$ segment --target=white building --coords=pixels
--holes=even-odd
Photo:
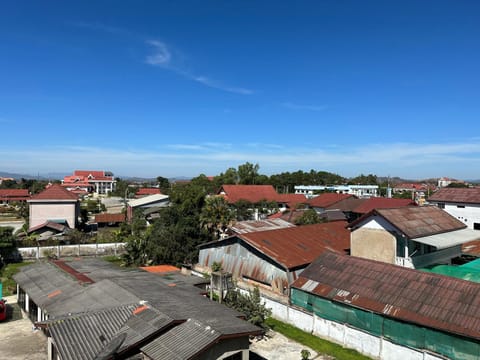
[[[443,188],[438,191],[428,198],[428,202],[435,205],[440,208],[444,209],[448,213],[464,223],[471,229],[480,230],[480,188]]]
[[[302,194],[307,197],[311,198],[316,196],[316,192],[323,191],[333,191],[337,193],[344,194],[348,194],[356,196],[360,198],[364,198],[375,197],[379,196],[379,185],[337,185],[333,186],[311,185],[299,185],[295,187],[295,194]]]

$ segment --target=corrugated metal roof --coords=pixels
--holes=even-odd
[[[326,252],[322,255],[300,274],[299,278],[293,283],[292,287],[335,301],[404,321],[480,340],[480,284],[431,273],[424,272],[366,259]],[[312,288],[312,281],[317,281],[318,285]]]
[[[168,195],[160,194],[154,194],[152,195],[144,196],[144,197],[136,199],[130,200],[128,201],[128,205],[131,207],[136,207],[159,202],[165,202],[169,200],[169,196]]]
[[[442,188],[429,197],[427,201],[436,202],[448,202],[457,203],[476,204],[480,204],[480,188]]]
[[[115,214],[111,213],[104,213],[100,214],[96,214],[95,217],[95,222],[100,223],[110,223],[125,222],[125,214],[123,213],[119,213]]]
[[[150,358],[154,360],[187,360],[202,352],[208,347],[219,339],[221,334],[207,325],[195,319],[188,319],[186,322],[176,327],[149,344],[141,348],[141,351]]]
[[[46,322],[49,331],[54,340],[62,360],[92,360],[104,349],[108,346],[111,341],[131,316],[136,307],[134,304],[125,306],[107,309],[90,313],[81,313],[63,317],[53,321]]]
[[[285,228],[292,227],[296,226],[291,223],[282,219],[276,218],[274,219],[257,220],[241,221],[236,222],[228,228],[235,233],[240,234],[253,232],[260,231],[264,231]]]
[[[407,199],[384,198],[382,197],[371,197],[373,198],[366,199],[353,210],[355,212],[360,214],[364,214],[376,209],[397,208],[405,206],[414,206],[417,204],[413,200]]]
[[[312,207],[326,208],[333,205],[338,202],[345,199],[350,198],[355,198],[353,195],[349,194],[327,193],[323,193],[313,198],[308,200],[308,204]]]
[[[289,269],[308,264],[323,252],[329,250],[343,253],[350,248],[350,232],[346,227],[347,223],[343,221],[330,222],[283,229],[242,234],[238,235],[238,237],[276,261]]]
[[[276,201],[278,194],[275,190],[272,185],[223,185],[219,191],[219,195],[223,193],[226,199],[229,203],[235,203],[241,200],[245,200],[250,202],[255,203],[259,202],[263,200],[272,201]]]
[[[407,206],[402,208],[382,209],[376,209],[364,215],[350,224],[350,228],[354,229],[361,224],[373,216],[381,216],[409,238],[413,239],[461,229],[468,227],[466,225],[443,210],[435,206]]]
[[[442,249],[454,246],[463,244],[471,241],[480,240],[480,231],[466,228],[458,230],[444,233],[436,234],[424,237],[415,238],[415,241],[421,243],[429,245],[434,247],[438,249]]]

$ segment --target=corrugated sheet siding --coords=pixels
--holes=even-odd
[[[221,263],[224,271],[232,273],[234,277],[239,278],[246,276],[263,283],[270,284],[274,290],[283,291],[284,286],[288,286],[288,281],[286,271],[257,256],[238,242],[220,247],[213,247],[201,249],[199,255],[199,265],[206,267],[211,267],[214,262]]]

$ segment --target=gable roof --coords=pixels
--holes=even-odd
[[[276,202],[277,201],[278,202],[287,204],[288,207],[292,208],[296,208],[299,204],[303,204],[307,203],[307,199],[305,195],[303,194],[277,194]]]
[[[237,237],[243,240],[261,252],[273,259],[278,263],[289,269],[304,266],[310,263],[318,256],[325,251],[329,250],[341,253],[345,253],[350,247],[350,232],[346,227],[347,223],[343,221],[332,222],[301,226],[276,230],[255,232],[237,235]]]
[[[332,301],[342,303],[392,318],[473,338],[480,339],[480,284],[441,275],[419,271],[377,261],[327,252],[323,254],[301,273],[296,281],[292,284],[293,288],[299,289]]]
[[[355,207],[353,211],[360,214],[365,214],[375,209],[396,208],[407,206],[414,206],[417,204],[413,200],[407,199],[401,199],[378,197],[370,197],[372,198],[366,199],[356,207]]]
[[[240,234],[261,231],[265,231],[278,229],[283,228],[294,227],[295,225],[291,223],[280,218],[270,218],[262,220],[258,220],[236,221],[233,225],[229,226],[229,230],[235,233]]]
[[[78,196],[74,193],[66,189],[59,184],[53,184],[45,189],[45,190],[37,194],[32,196],[29,202],[41,201],[46,200],[50,200],[73,201],[79,201]]]
[[[15,200],[19,201],[22,200],[26,200],[30,198],[29,190],[27,189],[0,189],[0,201],[5,200]]]
[[[326,208],[331,206],[341,201],[342,200],[349,198],[354,198],[354,196],[350,194],[327,193],[323,193],[311,199],[309,199],[307,203],[312,207]]]
[[[375,209],[349,224],[349,226],[352,230],[371,217],[378,216],[382,217],[395,227],[406,236],[411,239],[419,238],[432,235],[463,229],[467,227],[465,224],[441,209],[435,206],[407,206],[402,208],[382,209]]]
[[[442,188],[429,197],[427,201],[438,202],[448,202],[459,203],[476,204],[480,204],[480,188]]]
[[[259,202],[263,200],[272,201],[277,201],[278,195],[279,195],[275,190],[272,185],[223,185],[219,190],[218,194],[224,194],[225,199],[231,204],[235,203],[240,200],[245,200],[250,202],[255,203]]]
[[[63,231],[69,230],[69,227],[63,223],[56,222],[52,221],[47,221],[43,223],[28,229],[29,234],[33,232],[37,231],[41,229],[49,229],[53,230],[58,233],[65,232]]]
[[[161,194],[161,192],[159,188],[139,188],[135,194],[135,196],[141,196],[157,194]]]

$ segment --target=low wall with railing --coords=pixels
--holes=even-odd
[[[65,245],[45,246],[25,247],[17,248],[18,253],[22,259],[28,260],[29,259],[37,259],[51,257],[57,257],[57,258],[77,256],[94,256],[119,255],[125,252],[125,243],[100,243],[98,244],[87,244]]]

